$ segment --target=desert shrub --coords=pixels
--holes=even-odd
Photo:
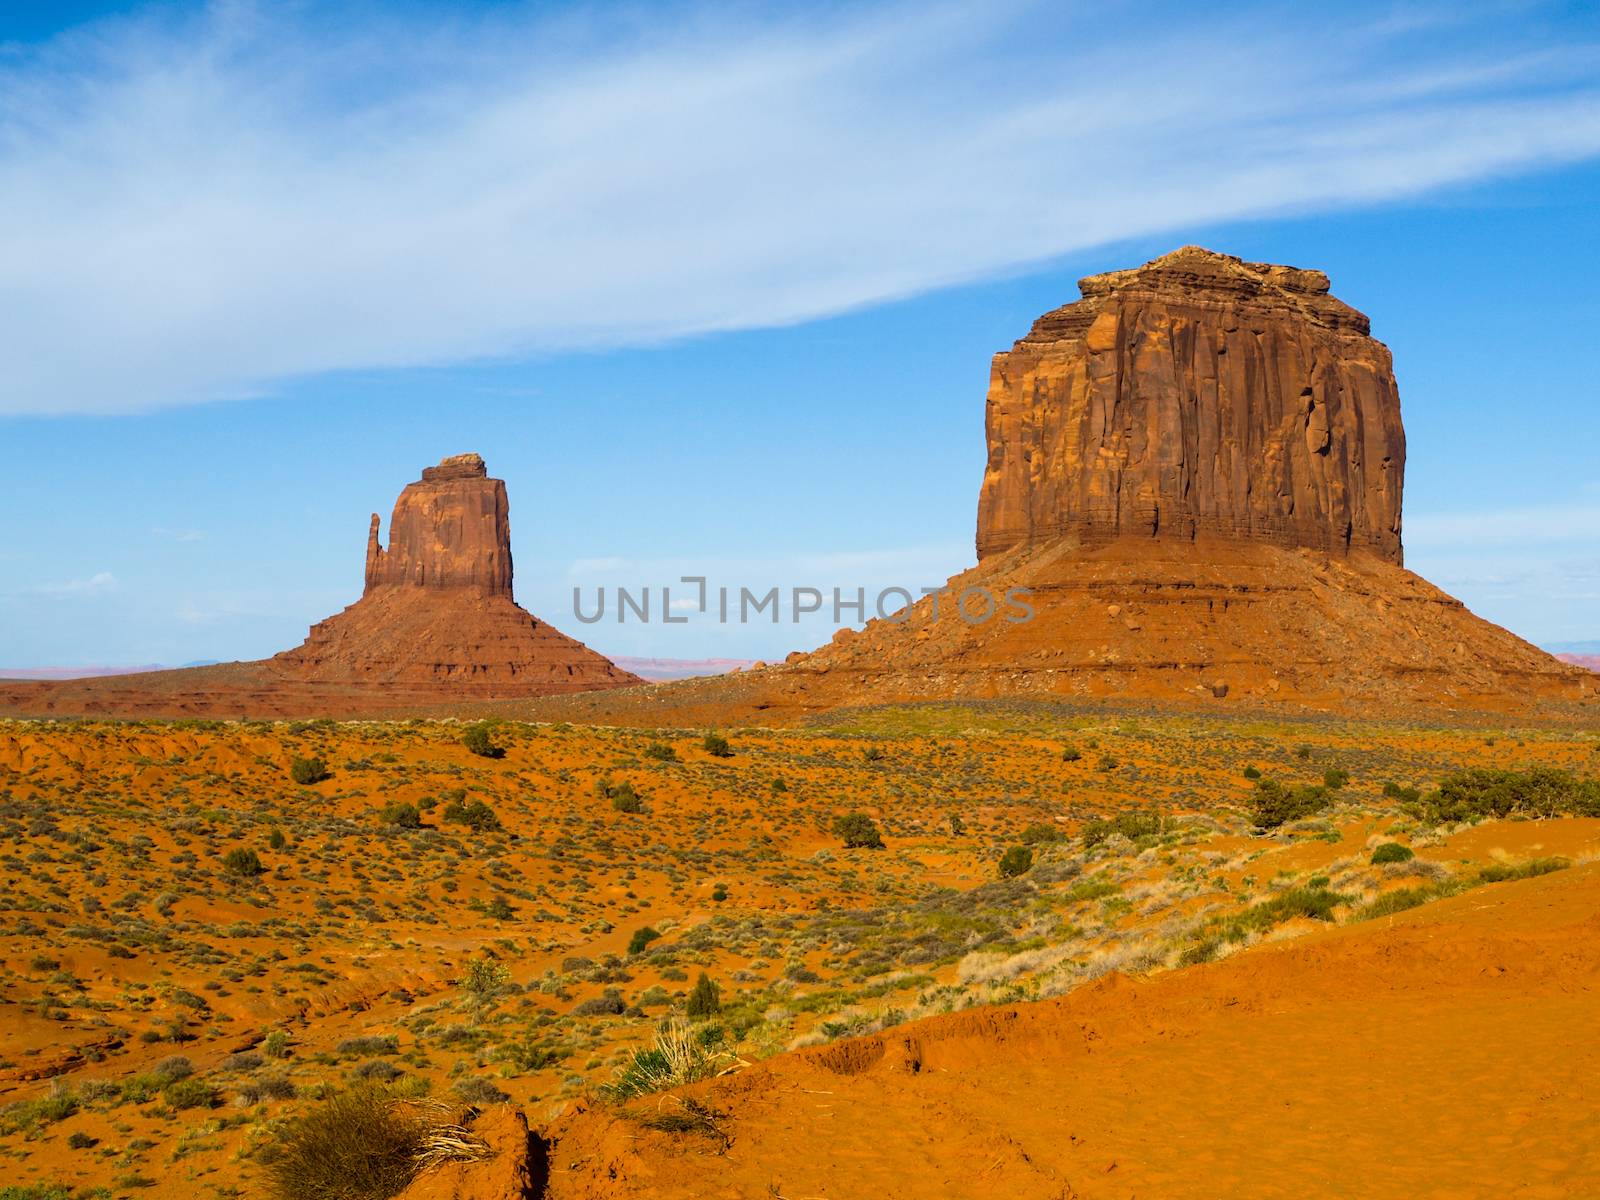
[[[190,1078],[184,1078],[172,1082],[162,1089],[161,1096],[164,1102],[174,1110],[184,1110],[201,1107],[214,1107],[221,1102],[216,1089],[202,1080]]]
[[[868,746],[863,753],[863,760],[869,762],[877,762],[881,761],[885,758],[885,754],[881,747],[875,746]]]
[[[1276,828],[1287,822],[1315,815],[1328,807],[1331,800],[1325,787],[1310,785],[1299,785],[1289,788],[1269,778],[1258,781],[1250,815],[1256,827],[1267,829]]]
[[[263,1051],[269,1058],[280,1059],[287,1058],[290,1053],[290,1041],[288,1035],[280,1030],[275,1030],[268,1034],[263,1043]]]
[[[1246,765],[1242,772],[1242,776],[1246,779],[1254,781],[1262,778],[1262,773],[1258,768],[1253,765]]]
[[[480,1077],[472,1077],[458,1081],[454,1086],[454,1090],[462,1099],[471,1104],[481,1106],[504,1103],[510,1099],[509,1094],[500,1089],[490,1080]]]
[[[268,842],[269,848],[275,850],[281,850],[287,843],[287,838],[281,829],[275,826],[269,832]]]
[[[616,988],[607,988],[601,995],[581,1002],[572,1009],[572,1015],[581,1017],[615,1015],[619,1015],[626,1011],[627,1005]]]
[[[1364,920],[1393,915],[1453,893],[1457,888],[1451,885],[1401,888],[1381,894],[1372,902],[1354,911],[1351,915],[1352,920]]]
[[[59,1085],[48,1095],[33,1099],[14,1102],[0,1109],[0,1133],[11,1133],[57,1122],[70,1116],[78,1109],[78,1103],[70,1089]]]
[[[319,757],[306,758],[295,756],[290,760],[290,776],[295,783],[304,786],[308,786],[330,778],[330,773],[324,761]]]
[[[1411,861],[1415,856],[1411,849],[1399,843],[1389,842],[1378,846],[1374,851],[1370,859],[1371,865],[1381,865]]]
[[[595,792],[597,798],[609,801],[614,811],[632,814],[642,813],[644,809],[643,800],[632,783],[628,781],[614,782],[607,777],[596,781]]]
[[[364,1057],[397,1053],[399,1048],[397,1035],[366,1035],[342,1040],[337,1046],[337,1053],[343,1056],[354,1057]]]
[[[278,1100],[294,1099],[297,1095],[297,1089],[294,1083],[283,1075],[265,1075],[259,1078],[247,1081],[238,1088],[236,1093],[239,1101],[246,1106],[253,1106],[269,1099]]]
[[[500,994],[510,982],[510,970],[493,958],[485,956],[469,962],[461,984],[473,1009],[481,1014]]]
[[[503,758],[506,751],[494,743],[491,734],[491,726],[486,722],[479,722],[467,727],[462,736],[462,744],[471,753],[477,756],[494,759]]]
[[[952,812],[948,815],[949,829],[951,836],[956,837],[962,837],[965,833],[965,826],[964,822],[958,813]]]
[[[1246,933],[1264,931],[1282,922],[1296,918],[1332,921],[1337,907],[1348,902],[1348,897],[1321,887],[1294,887],[1279,893],[1271,898],[1251,906],[1229,918],[1226,924],[1226,936],[1233,941],[1242,940]]]
[[[1114,835],[1119,835],[1131,841],[1160,834],[1165,827],[1165,821],[1159,813],[1141,811],[1126,811],[1106,819],[1093,820],[1085,825],[1080,836],[1084,847],[1088,849],[1099,845]]]
[[[1386,798],[1400,800],[1404,802],[1413,803],[1420,799],[1421,793],[1419,789],[1411,786],[1403,786],[1391,780],[1383,784],[1382,795]]]
[[[258,876],[264,872],[264,867],[256,851],[252,849],[242,848],[233,848],[223,856],[222,865],[227,874],[241,878],[249,878]]]
[[[359,1080],[389,1083],[405,1074],[403,1070],[387,1060],[381,1059],[370,1059],[359,1064],[352,1073],[353,1077]]]
[[[414,804],[402,802],[388,804],[381,812],[381,818],[386,825],[404,829],[418,829],[422,824],[420,811]]]
[[[99,1144],[99,1139],[82,1131],[74,1131],[67,1139],[68,1146],[73,1149],[87,1149]]]
[[[1421,819],[1435,825],[1504,817],[1514,814],[1543,817],[1565,814],[1584,816],[1600,815],[1600,780],[1578,780],[1565,770],[1541,767],[1523,771],[1481,768],[1454,773],[1441,779],[1437,790],[1424,795],[1414,807]]]
[[[701,972],[686,1001],[686,1014],[693,1021],[716,1015],[721,1009],[720,990],[705,972]]]
[[[727,738],[719,733],[709,732],[704,737],[702,745],[704,750],[713,757],[724,758],[732,757],[733,750]]]
[[[621,1101],[697,1081],[717,1073],[731,1057],[720,1045],[719,1041],[701,1036],[679,1020],[670,1020],[658,1028],[653,1044],[649,1047],[635,1049],[617,1073],[613,1082],[602,1089],[603,1095],[614,1101]]]
[[[0,1200],[72,1200],[73,1194],[72,1190],[68,1185],[57,1183],[44,1183],[46,1184],[14,1185],[0,1187]]]
[[[678,756],[674,747],[667,743],[660,741],[653,741],[646,746],[644,753],[645,758],[665,762],[678,762]]]
[[[1562,857],[1546,857],[1515,864],[1501,863],[1493,863],[1483,868],[1479,873],[1479,879],[1485,883],[1495,883],[1528,878],[1546,874],[1571,867],[1571,861]]]
[[[866,814],[857,810],[836,816],[832,824],[832,832],[843,840],[846,849],[858,848],[881,849],[885,847],[877,824]]]
[[[1020,841],[1026,845],[1036,845],[1061,841],[1065,839],[1065,833],[1056,825],[1048,823],[1036,823],[1030,825],[1023,830],[1020,836]]]
[[[173,1081],[187,1079],[195,1073],[192,1061],[186,1056],[176,1055],[162,1059],[151,1068],[151,1074],[163,1080]]]
[[[1029,847],[1020,845],[1009,848],[999,860],[998,869],[1000,875],[1007,878],[1019,876],[1030,870],[1033,864],[1033,852]]]
[[[373,1085],[363,1085],[332,1096],[282,1130],[266,1168],[279,1200],[384,1200],[406,1188],[415,1174],[426,1131],[421,1121],[398,1106],[389,1091]]]
[[[1324,771],[1323,786],[1332,791],[1339,790],[1349,783],[1350,775],[1347,770],[1337,767],[1329,767]]]
[[[727,884],[719,882],[715,884],[711,893],[711,899],[715,902],[721,903],[727,900],[729,896],[729,890]]]
[[[652,941],[659,939],[662,935],[652,927],[646,926],[635,931],[630,940],[627,950],[628,955],[636,955],[642,953]]]
[[[1075,746],[1069,744],[1063,748],[1061,757],[1064,762],[1079,762],[1083,757],[1082,751]]]
[[[1300,745],[1295,748],[1294,753],[1297,758],[1303,761],[1310,759],[1312,752],[1311,747],[1304,745]]]
[[[500,824],[497,816],[491,807],[481,800],[475,799],[464,802],[454,799],[443,808],[441,815],[443,820],[452,823],[463,824],[476,831],[484,831],[498,828]]]

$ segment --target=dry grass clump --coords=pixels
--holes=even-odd
[[[691,1027],[680,1019],[672,1018],[658,1026],[652,1046],[634,1050],[612,1083],[601,1089],[606,1098],[620,1101],[672,1088],[724,1073],[738,1066],[735,1056],[720,1047],[721,1029],[715,1026]]]
[[[258,1156],[265,1160],[274,1194],[282,1200],[385,1200],[403,1190],[421,1169],[450,1161],[473,1160],[487,1156],[487,1148],[456,1120],[457,1112],[442,1104],[409,1105],[382,1087],[361,1086],[336,1094],[287,1125],[274,1143]]]

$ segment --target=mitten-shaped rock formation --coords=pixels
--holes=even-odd
[[[305,644],[270,661],[275,667],[298,678],[320,682],[381,683],[387,686],[485,698],[507,698],[631,685],[642,681],[518,607],[513,601],[508,499],[504,481],[488,477],[483,460],[476,453],[448,457],[403,489],[393,509],[388,548],[380,544],[378,515],[373,514],[367,544],[365,589],[361,601],[313,627]]]
[[[977,541],[978,558],[1072,534],[1089,546],[1129,533],[1190,538],[1207,535],[1343,554],[1360,548],[1398,565],[1401,561],[1400,519],[1405,443],[1390,355],[1369,333],[1369,319],[1329,294],[1329,280],[1320,272],[1253,262],[1190,246],[1136,268],[1088,277],[1079,283],[1084,298],[1039,318],[1028,335],[994,359],[986,413],[988,462],[980,496]]]
[[[421,480],[405,486],[396,502],[390,522],[390,546],[385,550],[379,543],[380,517],[371,515],[366,563],[366,593],[392,585],[437,588],[469,587],[490,595],[512,595],[512,562],[509,537],[509,506],[504,481],[488,478],[484,461],[475,453],[446,458],[436,467],[423,469]]]

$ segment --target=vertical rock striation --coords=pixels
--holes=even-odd
[[[977,549],[980,558],[1070,535],[1091,546],[1128,534],[1193,539],[1205,535],[1343,554],[1362,549],[1398,566],[1402,560],[1400,515],[1405,441],[1389,351],[1371,336],[1368,318],[1330,295],[1322,272],[1251,262],[1190,246],[1133,269],[1088,277],[1079,283],[1084,298],[1039,318],[1028,335],[993,360],[986,414],[988,460],[979,501]]]
[[[386,550],[379,543],[379,516],[373,513],[369,532],[365,585],[366,595],[384,586],[410,586],[436,588],[470,588],[486,594],[512,596],[512,561],[509,536],[509,505],[504,481],[488,478],[485,463],[476,453],[445,458],[438,466],[423,469],[421,479],[406,486],[396,501],[390,523],[390,544]]]

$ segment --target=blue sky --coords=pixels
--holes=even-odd
[[[970,563],[989,357],[1076,293],[1079,275],[1138,263],[1185,242],[1325,270],[1395,353],[1410,447],[1405,513],[1407,564],[1514,631],[1546,644],[1600,638],[1600,399],[1594,352],[1600,305],[1600,21],[1588,6],[1532,4],[1244,7],[1231,19],[1173,6],[988,6],[693,7],[10,5],[0,15],[0,496],[11,519],[0,547],[0,665],[173,662],[270,654],[358,595],[367,516],[441,455],[477,449],[510,485],[519,601],[611,654],[770,656],[826,638],[829,625],[578,625],[572,587],[663,585],[688,572],[737,586],[931,586]]]

